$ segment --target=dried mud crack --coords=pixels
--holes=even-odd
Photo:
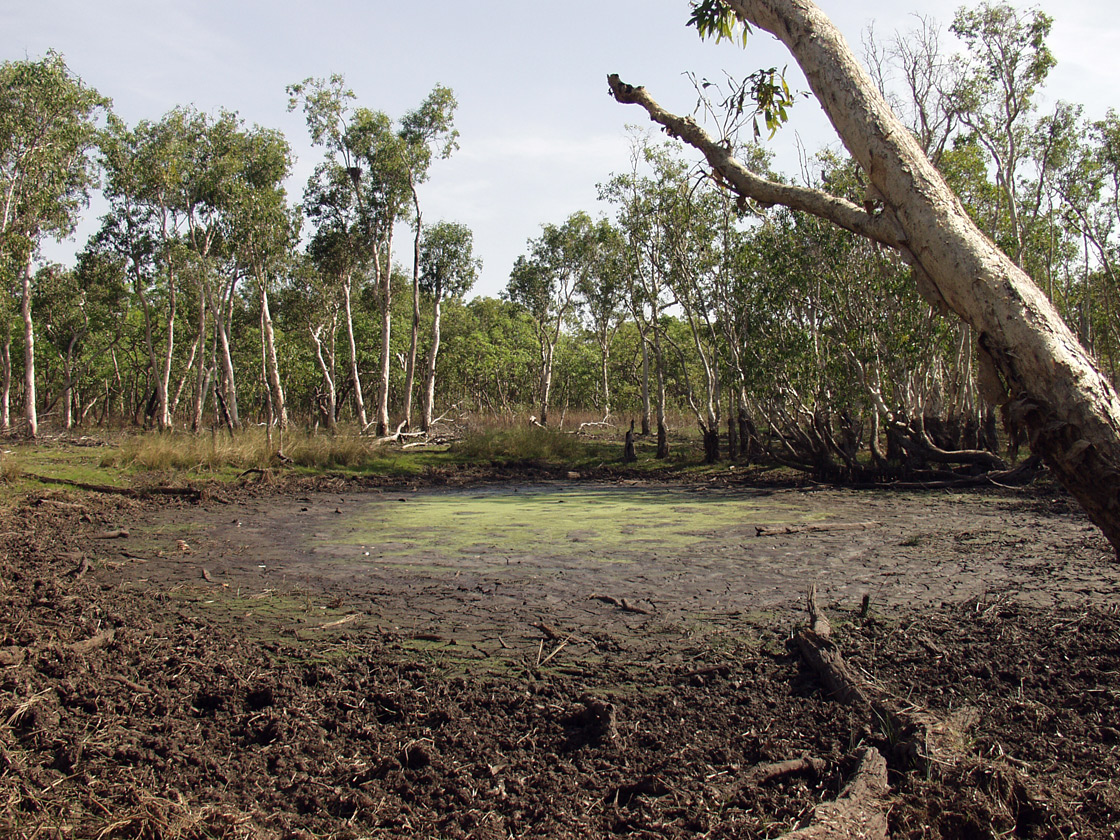
[[[840,796],[871,747],[889,761],[883,813],[895,838],[1112,838],[1120,828],[1120,628],[1105,551],[1066,504],[1039,497],[1004,501],[1013,518],[1056,533],[1054,544],[978,529],[966,499],[891,500],[852,496],[846,522],[886,522],[874,536],[907,566],[1014,567],[1001,591],[922,600],[875,587],[868,615],[841,584],[844,565],[827,563],[820,590],[842,592],[828,607],[833,637],[854,673],[944,720],[967,708],[976,717],[957,745],[961,760],[929,772],[914,773],[893,748],[905,735],[870,725],[861,710],[836,703],[791,643],[803,593],[755,607],[746,588],[732,608],[712,569],[700,569],[686,601],[622,588],[637,572],[609,565],[540,580],[523,568],[519,608],[493,610],[490,573],[480,567],[458,576],[437,564],[411,573],[395,568],[364,588],[306,568],[270,578],[256,536],[228,542],[225,531],[291,499],[245,497],[192,505],[178,499],[105,499],[61,493],[29,502],[0,523],[0,611],[0,833],[18,838],[291,837],[780,837],[809,825],[816,810]],[[757,549],[820,555],[858,537],[813,528],[779,537],[789,543]],[[309,490],[298,506],[326,520],[366,502],[355,490]],[[960,502],[959,522],[905,525],[905,515]],[[953,530],[932,540],[935,526]]]

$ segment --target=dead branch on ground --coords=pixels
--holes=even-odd
[[[653,615],[652,611],[635,605],[625,598],[618,598],[608,595],[593,594],[589,596],[589,600],[598,600],[611,605],[615,606],[624,611],[644,615]]]
[[[756,536],[771,536],[791,534],[806,532],[819,532],[853,530],[866,530],[881,525],[876,521],[864,521],[862,522],[838,523],[816,523],[801,525],[773,526],[756,526]]]

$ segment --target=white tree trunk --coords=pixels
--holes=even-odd
[[[11,337],[9,329],[5,329],[3,341],[0,347],[0,367],[2,367],[2,374],[0,374],[0,432],[6,433],[10,432],[11,426],[10,407],[11,375],[12,371],[10,350],[11,346]]]
[[[31,438],[37,437],[38,428],[36,403],[37,399],[35,384],[34,333],[31,309],[31,258],[29,257],[23,273],[21,301],[21,313],[24,325],[25,369],[25,414],[28,424],[28,433]]]
[[[344,304],[347,332],[350,355],[350,376],[352,384],[360,428],[363,432],[368,425],[358,365],[356,342],[354,333],[351,301],[352,283],[348,276],[343,282]]]
[[[334,356],[333,349],[330,353],[330,363],[324,358],[321,334],[323,325],[308,329],[315,348],[316,356],[327,392],[327,405],[325,411],[325,420],[327,428],[332,432],[336,429],[337,421],[337,392],[333,373],[334,369]]]
[[[275,336],[267,292],[266,280],[261,271],[258,275],[262,315],[263,336],[265,345],[265,364],[268,383],[272,399],[274,421],[280,429],[286,428],[288,421],[286,410],[285,399],[279,372]]]
[[[433,422],[436,376],[436,367],[441,335],[441,296],[437,293],[434,299],[433,312],[432,338],[427,361],[427,378],[425,392],[425,398],[423,406],[422,429],[425,433],[429,431]]]
[[[381,283],[382,301],[381,346],[381,365],[376,423],[376,433],[380,438],[389,435],[389,400],[391,365],[392,284],[392,234],[387,239],[384,270],[379,270]]]
[[[420,247],[422,228],[422,217],[417,194],[414,186],[412,191],[416,217],[416,226],[413,245],[412,318],[409,351],[407,359],[403,401],[403,417],[406,428],[410,428],[417,353],[420,318]],[[430,421],[430,415],[426,423],[422,428],[426,431]]]
[[[1042,293],[1027,276],[980,231],[905,126],[893,114],[837,29],[809,0],[725,0],[742,19],[777,36],[790,49],[850,154],[861,164],[874,190],[868,197],[883,203],[879,213],[820,192],[766,181],[748,171],[691,120],[667,114],[645,92],[610,78],[612,89],[619,101],[641,104],[654,120],[704,153],[708,161],[741,195],[810,212],[899,250],[912,265],[919,290],[933,304],[956,313],[977,332],[981,362],[1003,387],[989,390],[985,397],[1008,405],[1011,417],[1027,428],[1032,446],[1120,551],[1120,399]]]

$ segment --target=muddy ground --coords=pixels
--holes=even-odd
[[[61,491],[35,495],[0,524],[0,831],[12,837],[481,837],[777,837],[811,822],[815,805],[837,797],[865,744],[891,755],[896,733],[830,697],[790,643],[808,583],[816,583],[847,661],[880,690],[940,717],[974,720],[951,757],[920,772],[892,757],[887,815],[893,838],[1112,838],[1120,828],[1120,629],[1117,566],[1108,545],[1060,491],[872,492],[736,485],[652,485],[621,479],[542,481],[515,475],[511,481],[371,487],[326,482],[207,491],[201,500],[117,498]],[[755,768],[802,757],[818,759],[801,771],[761,782]]]

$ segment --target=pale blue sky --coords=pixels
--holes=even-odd
[[[616,71],[628,82],[645,85],[667,108],[688,113],[697,98],[683,71],[718,77],[724,69],[742,76],[758,67],[793,65],[787,54],[770,36],[756,35],[746,51],[727,44],[704,44],[686,26],[687,0],[463,0],[420,3],[332,0],[304,4],[242,0],[0,0],[0,59],[38,58],[50,47],[62,53],[73,71],[114,101],[114,109],[129,122],[158,118],[173,106],[191,104],[207,112],[223,107],[239,112],[245,121],[283,130],[299,159],[288,190],[295,201],[320,154],[308,145],[301,115],[286,113],[285,85],[308,77],[343,73],[361,104],[397,117],[419,104],[436,82],[452,87],[459,101],[460,151],[435,166],[421,196],[426,220],[447,219],[463,222],[475,231],[477,253],[486,263],[477,293],[494,295],[505,285],[511,265],[544,222],[558,222],[580,208],[598,215],[595,184],[628,167],[627,123],[646,123],[640,110],[615,104],[607,94],[605,75]],[[1045,0],[1037,5],[1056,18],[1051,45],[1059,61],[1046,95],[1084,103],[1092,117],[1120,104],[1120,29],[1112,0]],[[873,20],[879,37],[912,26],[911,12],[934,16],[946,28],[959,4],[920,0],[825,1],[821,3],[859,53],[862,31]],[[772,141],[781,169],[797,170],[796,138],[812,151],[836,141],[816,106],[807,101],[796,107],[792,123]],[[79,242],[49,249],[52,258],[68,263]],[[77,235],[80,240],[95,228],[96,204]],[[397,259],[408,261],[403,244]]]

